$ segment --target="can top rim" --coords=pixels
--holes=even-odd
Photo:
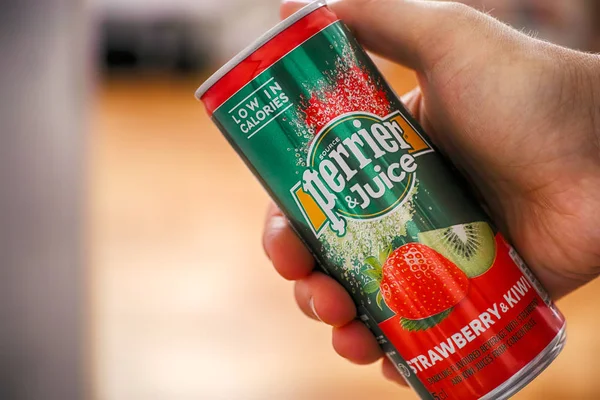
[[[195,92],[196,99],[200,100],[203,95],[218,81],[250,55],[282,31],[313,11],[326,5],[326,0],[316,0],[302,8],[277,24],[240,52],[208,78]]]

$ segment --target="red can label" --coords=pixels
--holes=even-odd
[[[429,329],[421,330],[403,320],[402,316],[398,315],[379,324],[383,332],[403,356],[412,370],[432,393],[448,393],[448,398],[467,399],[482,397],[511,378],[516,373],[525,367],[548,346],[557,335],[557,312],[552,308],[545,292],[538,292],[539,283],[524,275],[518,266],[523,265],[517,254],[498,234],[495,239],[496,255],[491,267],[484,274],[470,279],[465,298],[453,306],[447,317]],[[436,295],[427,289],[433,301]]]

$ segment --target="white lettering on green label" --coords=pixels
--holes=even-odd
[[[289,97],[283,90],[280,84],[274,78],[270,78],[233,107],[228,113],[238,127],[249,139],[273,121],[289,108],[293,105],[290,102]]]
[[[327,225],[339,236],[344,236],[346,232],[346,219],[373,219],[381,217],[393,210],[405,201],[415,184],[418,167],[417,156],[433,151],[403,116],[397,111],[382,118],[370,113],[358,112],[345,114],[333,120],[316,135],[308,151],[307,168],[302,175],[302,180],[291,189],[292,194],[306,219],[317,236],[322,228]]]

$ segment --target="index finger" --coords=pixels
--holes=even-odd
[[[290,226],[288,220],[274,204],[270,204],[268,211],[263,234],[263,246],[266,253],[281,276],[289,280],[296,280],[301,279],[309,275],[314,268],[315,262],[311,254],[297,236]]]

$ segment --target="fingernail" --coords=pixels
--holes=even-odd
[[[315,306],[314,302],[314,298],[311,297],[309,301],[309,306],[314,315],[318,320],[322,321],[317,312]]]

